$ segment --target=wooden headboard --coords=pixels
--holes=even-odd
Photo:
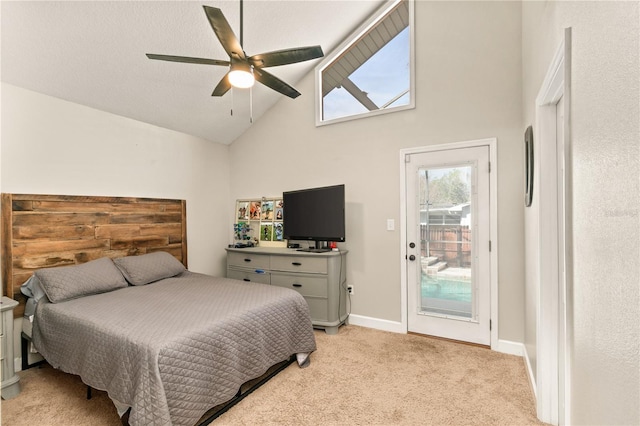
[[[1,210],[1,234],[2,278],[4,295],[19,301],[20,305],[13,311],[17,317],[23,314],[25,299],[19,288],[37,269],[50,267],[79,264],[103,257],[111,258],[149,253],[156,251],[168,251],[187,267],[186,212],[185,200],[88,196],[3,194]]]

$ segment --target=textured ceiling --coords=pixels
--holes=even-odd
[[[230,144],[250,126],[248,91],[233,90],[220,99],[209,96],[226,71],[224,67],[147,60],[144,53],[152,53],[229,60],[213,32],[202,8],[203,4],[220,8],[239,38],[239,1],[167,1],[39,1],[1,1],[1,77],[4,82],[69,101],[216,142]],[[321,45],[326,55],[374,12],[384,2],[367,0],[293,1],[244,0],[244,49],[249,55],[292,47]],[[276,102],[297,102],[256,83],[253,92],[253,112],[254,122]],[[267,69],[273,74],[295,87],[299,80],[318,64],[318,60]],[[234,115],[229,115],[233,103]]]

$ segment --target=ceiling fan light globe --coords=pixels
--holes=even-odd
[[[229,81],[232,86],[238,88],[249,88],[253,86],[255,82],[255,78],[251,72],[243,70],[231,70],[228,75]]]

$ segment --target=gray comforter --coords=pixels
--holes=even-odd
[[[261,375],[272,365],[289,358],[293,354],[313,352],[316,348],[307,302],[297,292],[283,288],[185,272],[177,277],[142,286],[131,287],[54,304],[41,301],[37,307],[33,330],[34,345],[51,365],[66,372],[79,375],[85,383],[97,389],[106,390],[111,398],[131,406],[129,421],[133,425],[193,425],[209,409],[232,398],[242,383]]]

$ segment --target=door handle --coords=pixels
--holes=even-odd
[[[410,248],[415,248],[415,246],[416,246],[414,242],[411,242],[409,245]]]
[[[409,258],[410,261],[415,261],[416,258],[415,255],[410,255]]]

